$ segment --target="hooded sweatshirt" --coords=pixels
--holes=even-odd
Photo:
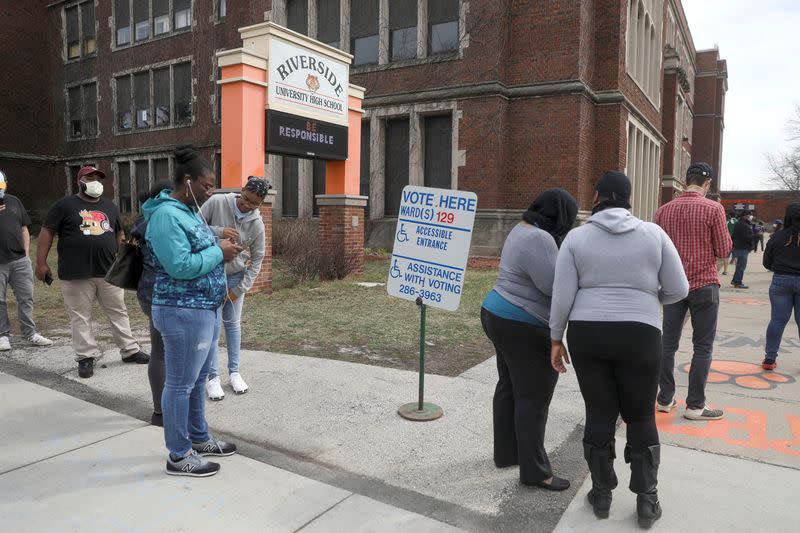
[[[159,196],[144,203],[142,210],[147,223],[146,236],[147,245],[155,258],[155,279],[152,305],[214,310],[222,304],[226,294],[226,283],[223,264],[224,258],[221,248],[217,245],[215,237],[195,210],[171,197],[171,190],[164,190]]]
[[[621,322],[639,322],[661,329],[661,306],[677,302],[688,296],[689,285],[678,253],[667,234],[656,224],[641,221],[622,208],[611,208],[599,212],[588,219],[587,223],[568,234],[561,247],[556,264],[550,317],[551,339],[561,341],[568,321]]]
[[[236,203],[237,194],[233,193],[214,195],[202,205],[201,211],[212,231],[218,238],[222,238],[224,229],[228,227],[238,230],[240,237],[240,243],[244,249],[235,259],[224,266],[227,277],[240,272],[245,272],[242,281],[235,287],[228,287],[239,298],[252,287],[260,271],[265,252],[265,228],[259,211],[255,210],[245,214],[242,218],[236,217],[239,212]],[[247,266],[249,260],[251,266]]]

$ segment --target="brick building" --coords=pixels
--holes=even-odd
[[[572,191],[584,211],[590,209],[593,183],[605,169],[624,169],[634,183],[634,213],[649,219],[658,205],[683,188],[682,178],[691,160],[709,160],[719,172],[727,72],[717,50],[696,52],[680,0],[576,0],[572,1],[422,0],[34,0],[2,3],[0,12],[8,24],[2,30],[0,68],[14,79],[3,85],[0,121],[9,126],[0,131],[0,167],[10,175],[12,189],[34,210],[42,210],[56,197],[74,190],[74,174],[80,164],[94,163],[114,178],[107,192],[125,212],[136,212],[136,193],[157,179],[171,175],[171,152],[178,143],[192,142],[219,168],[219,117],[216,52],[241,46],[238,28],[270,20],[353,54],[352,82],[367,88],[363,126],[361,193],[368,197],[368,246],[389,247],[403,185],[414,184],[476,191],[480,202],[472,253],[496,254],[509,228],[537,193],[555,185]],[[264,169],[278,191],[273,208],[274,216],[314,219],[320,211],[313,198],[324,190],[324,165],[316,161],[270,155]]]
[[[771,223],[777,219],[784,219],[786,207],[791,203],[800,203],[800,191],[778,190],[763,190],[761,191],[722,191],[720,199],[728,212],[734,211],[739,208],[753,212],[756,218]]]

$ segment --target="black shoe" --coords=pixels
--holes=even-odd
[[[220,469],[220,464],[209,461],[200,456],[195,450],[191,450],[186,456],[175,462],[169,455],[166,465],[166,473],[170,475],[197,477],[207,477],[215,475]]]
[[[660,462],[660,446],[656,445],[643,448],[632,448],[628,445],[625,449],[625,461],[631,465],[631,478],[629,486],[630,490],[637,494],[637,517],[639,526],[645,529],[649,528],[663,515],[657,492],[657,475]]]
[[[78,375],[82,378],[89,378],[93,376],[94,358],[85,358],[78,361]]]
[[[735,284],[737,283],[732,283],[732,286],[737,289],[749,289],[749,286],[742,284],[744,283]]]
[[[148,354],[141,351],[137,352],[121,359],[125,363],[130,363],[145,364],[149,363],[150,357]]]
[[[524,485],[533,486],[547,490],[552,491],[564,491],[570,487],[570,482],[567,480],[553,475],[550,484],[543,481],[532,483],[528,483],[522,482]]]
[[[660,519],[662,515],[662,511],[657,493],[655,494],[637,494],[637,521],[640,528],[645,529],[650,529],[656,520]]]
[[[158,413],[154,412],[151,416],[151,425],[157,426],[159,427],[163,427],[163,417],[162,413]]]

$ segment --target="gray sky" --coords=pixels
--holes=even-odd
[[[696,48],[700,50],[718,46],[722,58],[727,60],[729,75],[729,89],[726,97],[725,124],[722,165],[722,190],[748,190],[774,187],[764,181],[767,174],[764,154],[786,146],[786,124],[800,100],[800,0],[682,0]]]

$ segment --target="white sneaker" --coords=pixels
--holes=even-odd
[[[206,388],[207,394],[210,400],[215,401],[219,401],[223,399],[225,395],[222,389],[220,377],[217,376],[207,381]]]
[[[711,407],[707,405],[700,409],[685,409],[684,418],[691,420],[717,420],[723,418],[724,414],[723,410],[711,408]]]
[[[11,348],[10,342],[8,337],[7,336],[4,336],[0,337],[0,351],[9,351]]]
[[[246,393],[248,389],[247,385],[239,373],[235,371],[235,373],[230,374],[230,383],[235,393],[240,394]]]
[[[53,345],[53,341],[44,337],[40,333],[36,333],[28,339],[28,342],[36,346],[40,347],[44,347]]]
[[[663,412],[668,413],[677,406],[677,402],[674,398],[671,403],[668,405],[664,405],[660,404],[657,400],[656,410],[660,412]]]

